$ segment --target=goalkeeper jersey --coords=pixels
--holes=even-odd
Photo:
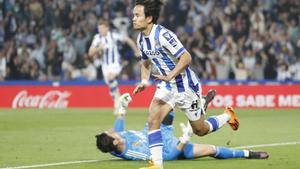
[[[131,130],[119,132],[119,133],[125,141],[125,148],[124,152],[120,154],[112,152],[111,154],[117,157],[118,157],[129,160],[149,160],[150,158],[150,153],[148,141],[148,127],[146,126],[144,130],[140,131]],[[166,126],[162,125],[161,128],[163,139],[163,159],[166,160],[173,160],[177,159],[178,154],[174,153],[173,153],[176,148],[179,141],[173,134],[173,127],[171,126]]]

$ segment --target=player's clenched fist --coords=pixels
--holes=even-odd
[[[137,85],[133,92],[133,95],[135,95],[140,92],[144,90],[146,86],[146,84],[145,83],[141,83]]]

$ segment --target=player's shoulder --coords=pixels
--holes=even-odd
[[[158,29],[160,29],[160,33],[168,32],[172,32],[172,31],[165,27],[161,25],[157,25]]]
[[[161,40],[165,40],[169,41],[175,37],[177,36],[170,30],[164,27],[165,26],[157,25],[159,26],[161,30],[160,29],[160,34],[159,34],[161,38],[159,39]]]
[[[166,33],[164,32],[173,33],[171,30],[161,25],[155,25],[158,27],[156,28],[160,30],[160,33]]]

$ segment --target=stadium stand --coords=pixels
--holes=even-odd
[[[293,80],[300,80],[300,1],[296,0],[194,0],[169,0],[165,7],[159,23],[176,33],[193,57],[193,63],[192,67],[201,79],[208,80]],[[135,40],[137,34],[132,30],[131,17],[131,11],[134,4],[134,0],[112,0],[108,1],[98,0],[37,0],[25,1],[3,0],[0,4],[0,80],[69,80],[73,79],[62,70],[62,63],[66,62],[79,70],[91,65],[87,53],[93,35],[96,31],[97,20],[103,18],[111,20],[116,30],[129,35]],[[121,76],[121,80],[138,80],[139,74],[138,62],[133,56],[133,52],[125,45],[120,44],[120,49],[123,54],[123,59],[129,61]],[[102,79],[102,73],[98,72],[97,79]]]

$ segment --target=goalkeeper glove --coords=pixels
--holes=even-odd
[[[185,144],[189,141],[190,141],[191,138],[193,134],[193,131],[191,126],[189,122],[189,120],[186,125],[184,123],[180,123],[180,127],[181,127],[183,133],[181,137],[179,139],[181,143]]]

